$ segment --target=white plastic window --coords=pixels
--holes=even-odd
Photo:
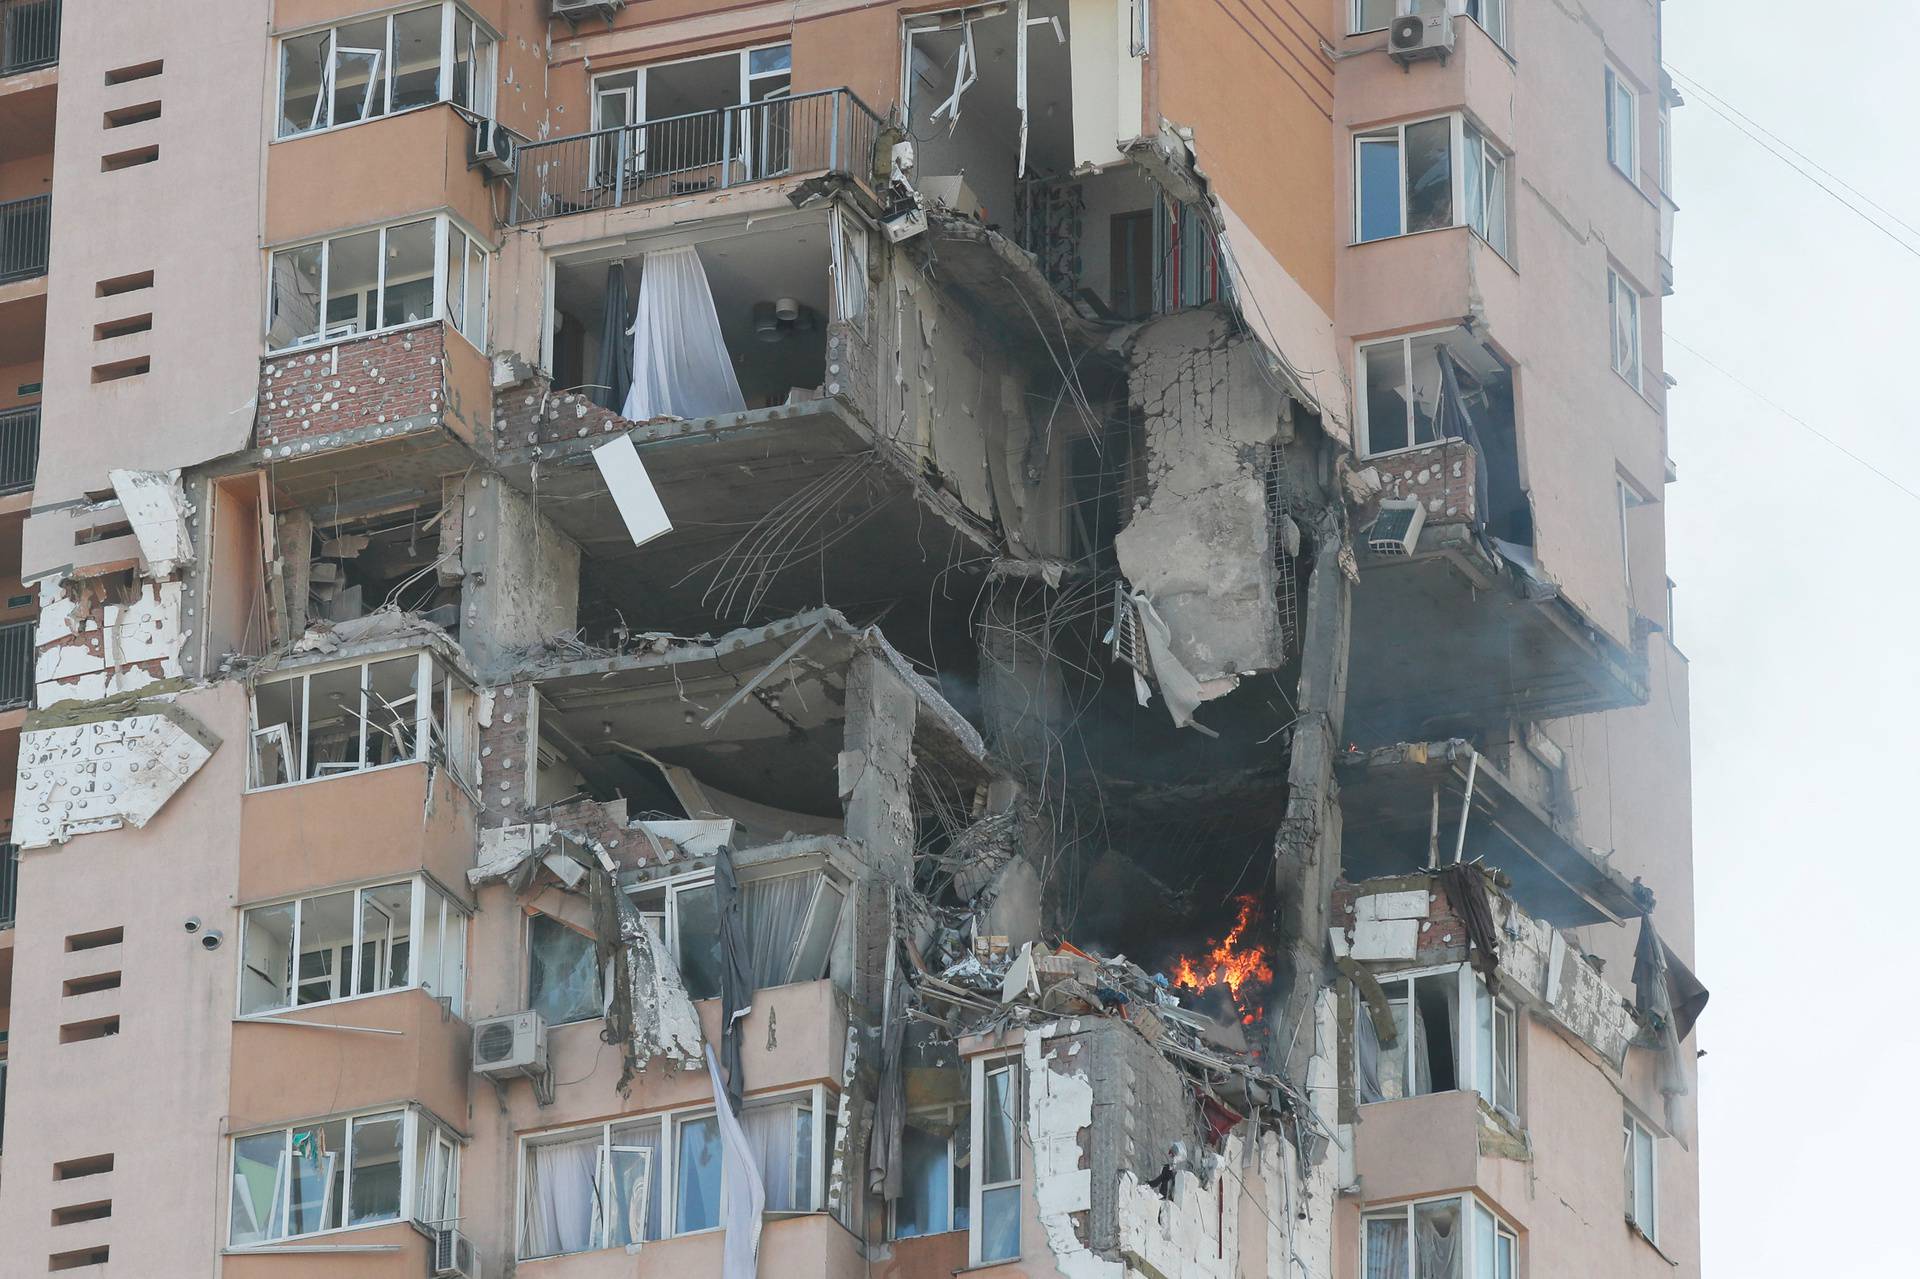
[[[1605,69],[1606,121],[1608,156],[1614,167],[1631,180],[1637,181],[1638,167],[1638,125],[1637,121],[1638,95],[1631,83],[1610,66]]]
[[[1462,167],[1468,225],[1502,255],[1508,252],[1508,198],[1505,156],[1469,124],[1463,127],[1463,162]]]
[[[1658,1241],[1657,1147],[1653,1132],[1631,1114],[1624,1114],[1622,1129],[1622,1164],[1626,1198],[1626,1217],[1649,1241]]]
[[[431,1223],[457,1213],[458,1145],[447,1132],[419,1111],[408,1107],[351,1115],[236,1137],[233,1142],[229,1200],[229,1245],[238,1248],[412,1218]]]
[[[1020,1058],[976,1059],[973,1065],[972,1146],[976,1175],[971,1189],[969,1251],[972,1266],[1019,1258],[1021,1248],[1020,1231],[1022,1164],[1022,1099]]]
[[[1455,154],[1461,118],[1449,115],[1356,134],[1355,175],[1355,241],[1363,242],[1456,225]]]
[[[1471,1088],[1497,1108],[1517,1117],[1518,1087],[1516,1030],[1511,1010],[1490,995],[1478,975],[1465,965],[1379,979],[1391,1007],[1397,1037],[1392,1047],[1361,1041],[1373,1024],[1356,1017],[1356,1062],[1364,1055],[1376,1062],[1377,1091],[1363,1090],[1362,1101],[1391,1100]]]
[[[1349,19],[1349,32],[1355,34],[1387,29],[1394,17],[1405,9],[1405,0],[1350,0]]]
[[[472,777],[472,694],[425,650],[264,680],[254,688],[249,787],[256,789],[322,779],[410,761],[436,759],[464,778]]]
[[[905,1164],[902,1196],[892,1204],[892,1238],[901,1239],[968,1229],[969,1218],[971,1161],[969,1155],[971,1105],[962,1103],[916,1110],[907,1117],[903,1145]]]
[[[1466,0],[1465,13],[1485,30],[1490,37],[1504,48],[1507,44],[1507,23],[1506,16],[1507,0]]]
[[[827,976],[847,897],[842,881],[820,869],[757,874],[742,878],[742,908],[752,955],[752,975],[756,989],[813,981]],[[721,972],[716,889],[710,874],[633,889],[636,904],[674,955],[690,995],[697,1000],[719,996]]]
[[[1642,386],[1640,294],[1630,283],[1610,268],[1608,274],[1608,290],[1612,368],[1637,389]]]
[[[1517,1236],[1510,1226],[1473,1196],[1456,1196],[1415,1202],[1365,1213],[1362,1223],[1362,1274],[1369,1276],[1393,1276],[1397,1279],[1515,1279]]]
[[[495,37],[476,18],[458,5],[444,1],[287,37],[280,41],[278,138],[357,123],[444,100],[484,116],[490,116],[494,105]]]
[[[485,348],[487,256],[483,245],[443,215],[274,250],[269,263],[268,349],[275,352],[392,329],[435,318],[443,318],[477,346]]]
[[[244,1017],[418,986],[449,1002],[451,1012],[460,1014],[464,993],[466,915],[427,879],[415,879],[342,890],[248,908],[242,918],[239,1014]]]

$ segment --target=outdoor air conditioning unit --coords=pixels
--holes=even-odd
[[[537,1011],[528,1010],[480,1020],[473,1024],[473,1068],[476,1073],[496,1079],[520,1077],[537,1078],[544,1076],[547,1070],[547,1035],[543,1019]]]
[[[516,142],[514,134],[496,121],[482,119],[475,124],[470,167],[480,167],[491,177],[510,177],[514,169]]]
[[[1418,499],[1389,499],[1382,502],[1379,515],[1367,532],[1367,548],[1376,555],[1396,557],[1409,557],[1416,548],[1424,523],[1426,512],[1424,504]]]
[[[471,1241],[457,1230],[449,1228],[440,1228],[433,1231],[432,1255],[429,1273],[435,1279],[454,1277],[461,1279],[481,1279],[480,1263]]]
[[[1394,19],[1389,28],[1389,51],[1391,56],[1404,64],[1426,58],[1443,58],[1452,52],[1454,47],[1454,23],[1448,13],[1446,0],[1416,0],[1408,14]]]
[[[564,18],[576,25],[582,18],[597,17],[605,18],[610,24],[612,19],[624,5],[625,0],[552,0],[551,12],[554,17]]]

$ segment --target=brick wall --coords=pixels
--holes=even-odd
[[[1472,523],[1475,513],[1475,477],[1478,460],[1473,450],[1464,441],[1456,439],[1374,460],[1368,464],[1378,469],[1383,486],[1382,498],[1417,498],[1427,505],[1426,524]]]
[[[439,427],[446,397],[445,332],[440,322],[394,332],[353,338],[317,348],[268,357],[262,361],[255,435],[258,447],[306,452],[350,442],[363,442],[366,438]]]

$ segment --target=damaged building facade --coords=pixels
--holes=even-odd
[[[0,1268],[151,1276],[993,1276],[1416,1279],[1699,1274],[1687,685],[1664,568],[1665,390],[1659,339],[1673,228],[1657,0],[1327,0],[1301,5],[1127,1],[201,0],[193,23],[100,0],[0,0],[0,744],[13,770],[0,906]]]

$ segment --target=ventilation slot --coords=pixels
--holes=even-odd
[[[154,282],[154,273],[150,270],[96,282],[96,297],[102,298],[116,296],[143,289],[152,287]]]
[[[53,1166],[53,1180],[66,1181],[108,1173],[113,1170],[115,1163],[115,1154],[108,1153],[56,1162]]]
[[[63,997],[75,997],[119,988],[122,983],[122,974],[116,971],[69,979],[63,983],[62,990]]]
[[[96,341],[100,341],[127,336],[152,330],[152,314],[148,313],[119,320],[102,323],[95,326],[93,336]]]
[[[106,1219],[112,1215],[112,1200],[99,1200],[94,1202],[55,1208],[51,1214],[51,1224],[56,1227]]]
[[[154,77],[160,75],[163,69],[163,60],[157,60],[131,65],[107,71],[104,76],[104,84],[111,86]]]
[[[109,1250],[107,1246],[101,1245],[96,1247],[86,1248],[55,1254],[49,1257],[48,1271],[62,1271],[107,1264],[109,1257]]]
[[[120,1033],[120,1016],[114,1015],[61,1025],[59,1039],[62,1044],[69,1044],[116,1036]]]
[[[150,371],[150,357],[141,356],[94,366],[91,371],[91,381],[97,384],[143,375]]]
[[[159,159],[159,147],[157,143],[146,146],[104,156],[101,160],[101,172],[114,172],[155,162]]]
[[[107,111],[103,116],[103,128],[108,130],[125,127],[160,118],[163,109],[159,100],[148,102]]]
[[[119,926],[104,929],[70,935],[65,938],[65,951],[70,952],[84,951],[122,943],[124,930]]]

